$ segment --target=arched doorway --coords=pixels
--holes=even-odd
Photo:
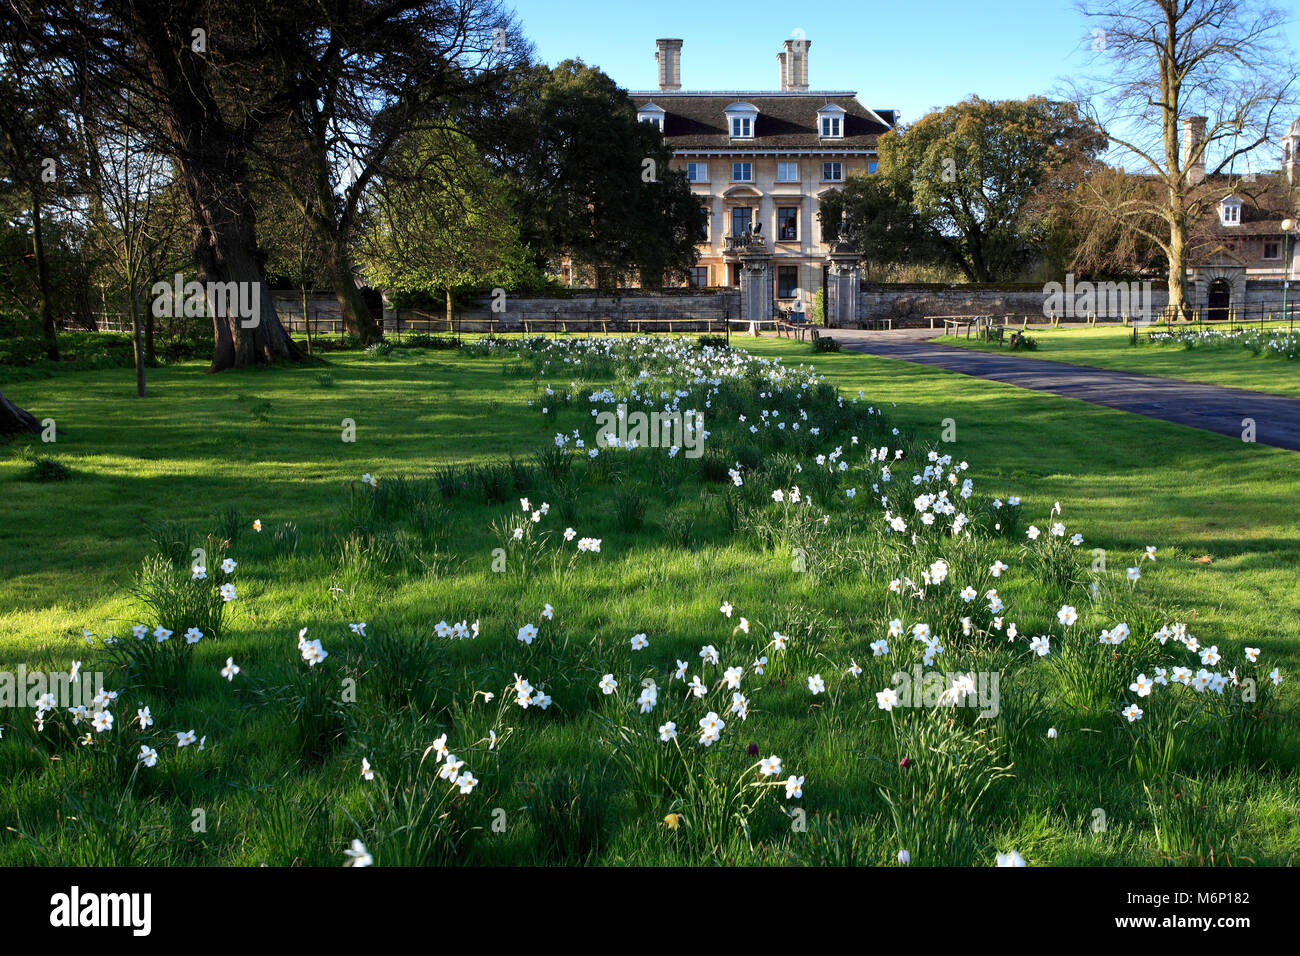
[[[1209,286],[1207,296],[1207,320],[1212,321],[1226,321],[1229,317],[1229,311],[1231,296],[1231,286],[1228,280],[1221,278],[1213,280]]]

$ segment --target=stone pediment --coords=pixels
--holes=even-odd
[[[1196,264],[1196,268],[1201,269],[1229,270],[1245,268],[1245,262],[1231,250],[1225,246],[1219,245],[1212,249],[1209,254],[1201,258]]]

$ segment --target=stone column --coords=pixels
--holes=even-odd
[[[828,328],[848,328],[857,326],[858,304],[860,288],[860,255],[848,243],[841,241],[833,245],[828,256],[829,266],[825,299],[825,323]]]
[[[740,318],[749,324],[751,332],[757,336],[761,323],[772,321],[774,304],[772,278],[769,249],[761,236],[755,238],[740,256],[741,267]]]

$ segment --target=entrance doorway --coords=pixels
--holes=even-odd
[[[1207,321],[1226,321],[1229,317],[1229,311],[1231,299],[1231,286],[1227,279],[1220,278],[1214,280],[1210,283],[1207,295]]]

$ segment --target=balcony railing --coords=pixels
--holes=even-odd
[[[724,236],[724,253],[740,253],[757,246],[762,246],[766,243],[764,237],[760,234],[741,234],[741,235]]]

